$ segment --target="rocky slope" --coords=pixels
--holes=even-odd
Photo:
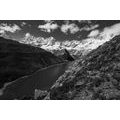
[[[57,100],[55,99],[64,100],[71,99],[76,100],[80,99],[81,100],[88,100],[90,99],[95,100],[93,99],[103,100],[120,99],[120,36],[116,36],[111,40],[110,41],[105,43],[96,49],[91,52],[86,56],[74,62],[69,68],[56,82],[51,88],[50,92],[49,92],[45,98],[46,99],[50,99]]]
[[[55,56],[51,53],[44,50],[43,49],[34,47],[29,45],[21,44],[21,43],[0,37],[0,88],[2,88],[4,84],[4,83],[13,81],[14,80],[22,76],[28,75],[31,74],[37,70],[50,65],[57,64],[62,62],[64,61]]]

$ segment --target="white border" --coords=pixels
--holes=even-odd
[[[29,20],[64,20],[92,20],[90,19],[94,20],[113,19],[117,20],[120,19],[119,10],[120,12],[120,7],[119,0],[1,0],[0,3],[0,19],[7,19],[12,20],[10,19],[17,20],[24,20],[22,19]]]
[[[70,101],[72,100],[60,101],[61,100],[53,101],[54,100],[48,101],[43,100],[41,101],[37,101],[32,100],[34,101],[27,100],[29,101],[22,100],[24,101],[17,100],[14,100],[10,101],[0,101],[0,105],[1,109],[0,110],[0,114],[1,120],[117,120],[117,119],[119,120],[119,110],[120,106],[119,101],[92,101],[88,100],[84,101],[80,100],[81,101],[76,100]]]
[[[65,0],[13,0],[1,0],[0,3],[0,20],[92,20],[101,20],[105,19],[116,20],[120,20],[120,7],[119,0]],[[7,101],[0,101],[0,116],[1,120],[115,120],[119,119],[119,110],[120,106],[119,101],[69,101],[71,100],[65,101],[25,101],[15,100],[9,101],[5,100]]]

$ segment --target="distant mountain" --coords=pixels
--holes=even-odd
[[[75,61],[69,68],[56,82],[51,88],[51,89],[49,93],[45,99],[74,99],[81,100],[98,99],[102,100],[119,99],[120,101],[120,36],[116,36],[108,42],[105,43],[85,56],[80,59]]]
[[[63,62],[63,60],[57,57],[51,53],[44,50],[40,48],[35,47],[28,45],[20,43],[16,41],[11,40],[0,37],[0,88],[2,88],[4,84],[4,83],[13,81],[22,76],[28,75],[31,74],[39,69],[55,64],[57,64]]]
[[[86,39],[80,40],[81,41],[77,40],[70,40],[72,41],[67,40],[63,41],[58,41],[54,39],[56,38],[50,37],[46,38],[40,37],[35,37],[31,35],[30,34],[18,42],[20,42],[26,44],[30,44],[30,45],[38,47],[55,54],[55,55],[60,53],[63,52],[64,49],[66,49],[70,54],[76,58],[80,58],[78,57],[83,56],[87,54],[91,51],[95,49],[106,42],[107,41],[108,41],[115,36],[111,33],[107,35],[106,33],[101,33],[96,36],[92,36],[88,37],[86,35]]]
[[[30,44],[30,45],[39,47],[55,54],[61,52],[65,49],[67,49],[70,53],[72,55],[79,55],[80,57],[81,53],[84,54],[83,51],[84,50],[83,47],[82,42],[77,40],[68,41],[70,40],[68,40],[60,42],[61,41],[57,41],[52,37],[47,38],[39,37],[35,37],[31,35],[27,36],[22,40],[19,42],[26,44]]]

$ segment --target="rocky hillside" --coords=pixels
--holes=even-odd
[[[31,74],[37,70],[42,68],[53,64],[57,64],[62,62],[64,61],[55,56],[51,53],[44,50],[40,48],[34,47],[29,45],[21,44],[21,43],[0,37],[0,88],[3,87],[4,83],[6,82],[10,82],[22,76],[28,75]]]
[[[88,100],[90,99],[95,100],[93,99],[103,100],[120,99],[120,36],[117,36],[112,39],[91,52],[86,56],[76,61],[75,61],[73,65],[69,66],[69,68],[56,82],[52,87],[50,91],[46,97],[44,98],[47,99],[64,99],[64,100],[68,99],[79,100],[77,99],[84,100]]]

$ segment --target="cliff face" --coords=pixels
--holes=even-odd
[[[70,99],[74,99],[74,100],[78,99],[82,100],[97,99],[102,99],[106,100],[113,99],[120,99],[120,36],[116,36],[111,40],[110,41],[105,43],[101,46],[91,52],[86,56],[74,62],[73,65],[69,66],[69,68],[56,82],[52,87],[50,91],[45,99],[65,99],[63,100]]]
[[[40,48],[38,48],[28,45],[22,44],[18,42],[11,40],[5,39],[1,37],[0,38],[0,88],[2,88],[4,84],[4,83],[13,81],[14,80],[22,76],[28,75],[31,74],[39,69],[46,67],[50,65],[57,64],[62,62],[64,61],[55,56],[51,53],[44,50]]]

